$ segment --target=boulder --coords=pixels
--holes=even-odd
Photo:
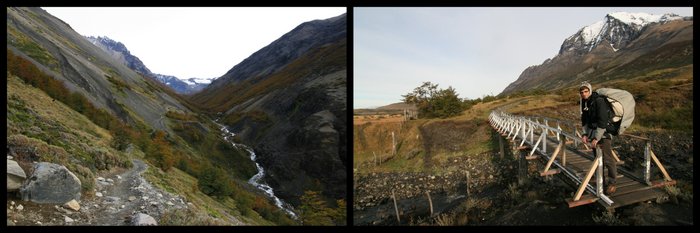
[[[81,183],[77,177],[64,166],[56,164],[44,162],[34,164],[34,172],[31,175],[20,189],[20,193],[23,200],[39,203],[62,204],[74,199],[79,201],[80,197]]]
[[[19,166],[17,162],[13,160],[7,160],[7,191],[9,192],[18,190],[26,179],[26,174],[23,169]]]
[[[137,226],[149,226],[149,225],[153,226],[157,226],[157,223],[155,219],[149,215],[141,213],[138,213],[132,217],[132,222],[131,220],[132,225]]]

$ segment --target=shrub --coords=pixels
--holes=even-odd
[[[419,111],[419,115],[428,118],[433,118],[437,117],[441,118],[445,118],[458,115],[469,106],[460,100],[454,88],[450,86],[446,89],[437,89],[438,85],[430,82],[425,82],[420,86],[416,88],[412,92],[402,96],[405,103],[416,104]]]

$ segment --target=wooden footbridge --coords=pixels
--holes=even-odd
[[[582,142],[580,135],[574,124],[551,118],[517,116],[497,110],[490,113],[489,120],[491,125],[501,136],[512,142],[513,148],[520,151],[519,155],[521,160],[540,160],[544,165],[539,176],[558,176],[572,184],[576,189],[574,196],[566,199],[570,208],[597,202],[609,210],[623,206],[654,199],[665,195],[664,191],[658,188],[675,183],[651,149],[651,141],[645,138],[629,135],[619,135],[623,137],[630,137],[636,140],[643,140],[645,147],[643,151],[643,168],[640,175],[618,167],[618,176],[616,180],[617,191],[609,195],[604,194],[603,169],[603,160],[598,146],[598,156],[594,157],[592,149],[586,144]],[[651,176],[652,162],[663,173],[663,179],[653,180]],[[614,151],[613,156],[620,164],[622,162]],[[613,140],[613,144],[619,142]],[[503,150],[503,142],[500,149]]]

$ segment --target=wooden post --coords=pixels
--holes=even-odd
[[[373,150],[374,160],[374,166],[377,166],[378,165],[377,161],[377,157],[375,152]]]
[[[502,137],[503,136],[498,135],[499,141],[500,154],[500,158],[503,159],[505,155],[503,154],[505,153],[504,148],[504,141]]]
[[[432,201],[430,196],[429,191],[426,191],[426,193],[429,203],[430,211],[430,215],[432,218],[433,214],[433,206]]]
[[[399,213],[396,200],[393,188],[392,190],[392,197],[395,209],[395,211],[397,219],[398,224],[400,225],[400,220]]]
[[[522,187],[525,183],[525,181],[527,174],[528,169],[526,157],[527,153],[528,152],[524,149],[523,149],[519,151],[518,175],[517,174],[518,185]]]
[[[396,145],[394,132],[392,130],[392,155],[395,155],[396,151]]]
[[[648,140],[645,145],[644,157],[645,159],[644,164],[643,176],[644,174],[644,181],[645,181],[647,185],[651,185],[650,178],[650,143]]]
[[[469,184],[470,176],[469,171],[467,171],[466,176],[466,189],[467,197],[471,196],[470,195],[469,188]]]
[[[564,150],[562,150],[562,166],[566,166],[566,146],[564,146]],[[564,141],[566,140],[565,138]]]

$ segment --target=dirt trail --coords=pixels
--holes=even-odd
[[[97,197],[85,203],[90,204],[87,208],[86,214],[88,217],[86,224],[95,225],[122,225],[128,223],[132,215],[139,210],[141,204],[138,200],[143,200],[142,193],[137,188],[143,183],[143,179],[140,175],[149,167],[143,161],[134,159],[132,160],[133,168],[120,175],[121,179],[114,179],[114,185],[105,185],[101,192],[104,196],[101,198]],[[130,195],[137,199],[133,201],[129,201]],[[93,208],[96,204],[99,208]]]
[[[161,215],[168,210],[188,208],[187,202],[181,197],[154,187],[140,175],[149,167],[142,160],[132,159],[133,167],[118,175],[108,175],[104,177],[98,177],[96,181],[95,196],[83,196],[79,201],[80,211],[73,211],[59,205],[25,202],[18,199],[8,199],[8,207],[12,206],[8,212],[8,219],[13,221],[17,225],[130,225],[131,217],[138,213],[145,213],[159,220]],[[20,204],[24,206],[20,212],[16,207]]]

